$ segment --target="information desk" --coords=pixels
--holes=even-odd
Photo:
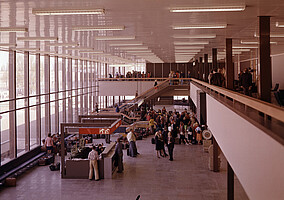
[[[112,175],[116,168],[114,165],[114,161],[115,147],[116,143],[115,142],[111,142],[111,143],[107,145],[105,149],[101,154],[101,158],[98,162],[99,173],[100,179],[104,178],[108,179],[112,179]],[[89,160],[87,159],[69,159],[67,160],[66,161],[66,174],[65,178],[82,179],[87,179],[89,176]]]

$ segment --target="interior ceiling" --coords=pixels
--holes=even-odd
[[[173,1],[167,0],[97,0],[98,1],[90,0],[36,0],[32,1],[26,0],[1,0],[0,5],[1,9],[0,18],[1,27],[27,27],[29,32],[23,33],[0,33],[1,39],[1,43],[17,43],[17,48],[28,48],[39,47],[41,51],[57,52],[61,54],[70,54],[73,56],[79,56],[92,58],[96,58],[113,62],[124,62],[103,55],[99,57],[93,54],[81,54],[79,51],[65,50],[65,46],[61,47],[51,47],[46,45],[53,42],[29,42],[17,41],[16,37],[30,36],[35,37],[46,37],[57,36],[60,42],[78,42],[81,47],[91,47],[97,50],[102,50],[107,53],[121,57],[126,58],[132,62],[142,62],[148,59],[148,62],[176,62],[174,42],[203,41],[209,41],[200,52],[192,56],[188,56],[188,59],[202,57],[204,53],[208,53],[210,58],[212,48],[217,48],[218,52],[224,51],[226,38],[233,38],[233,45],[240,45],[241,40],[257,41],[253,34],[258,33],[258,16],[271,16],[271,33],[280,33],[284,34],[284,28],[278,28],[274,25],[277,21],[284,22],[284,0],[209,0],[205,1],[195,0],[177,0]],[[154,53],[152,57],[138,56],[126,52],[117,47],[108,46],[114,41],[98,41],[93,38],[96,36],[135,36],[135,40],[140,42]],[[33,8],[50,9],[70,8],[74,9],[78,8],[82,9],[87,8],[101,8],[105,9],[105,14],[101,15],[63,15],[37,16],[31,13]],[[221,6],[224,5],[246,5],[245,11],[231,12],[209,12],[187,13],[171,13],[169,9],[173,7],[212,6]],[[119,31],[74,31],[71,27],[82,26],[97,26],[100,25],[114,25],[125,26],[125,30]],[[172,25],[199,25],[202,24],[227,24],[227,28],[223,29],[202,29],[180,30],[173,30]],[[174,39],[173,36],[178,34],[193,35],[200,34],[215,34],[218,36],[213,39]],[[284,38],[272,38],[271,41],[277,41],[277,45],[271,45],[272,54],[284,53]],[[251,52],[245,52],[241,54],[251,54]],[[117,41],[116,42],[122,43],[125,41]]]

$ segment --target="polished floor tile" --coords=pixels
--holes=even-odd
[[[182,145],[175,145],[174,152],[174,161],[170,162],[167,158],[156,158],[155,146],[151,142],[151,136],[145,139],[137,141],[137,145],[140,155],[135,158],[128,157],[124,150],[124,163],[125,171],[120,174],[115,173],[112,179],[105,179],[98,181],[93,181],[78,179],[61,179],[59,171],[50,171],[48,166],[41,166],[33,168],[17,179],[17,187],[3,188],[0,192],[0,199],[7,200],[43,200],[58,199],[67,200],[80,199],[127,200],[135,200],[138,195],[141,196],[140,200],[165,200],[172,199],[213,200],[226,200],[226,161],[222,155],[221,169],[219,173],[214,173],[208,169],[208,164],[209,154],[203,152],[202,146],[194,145],[190,146]],[[238,180],[235,178],[235,200],[246,200],[248,198]]]

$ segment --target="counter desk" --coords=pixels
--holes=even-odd
[[[99,175],[101,179],[103,178],[110,179],[111,179],[114,172],[116,168],[114,165],[115,160],[114,156],[115,152],[115,147],[116,143],[115,142],[111,142],[111,143],[107,145],[105,149],[101,154],[100,157],[102,158],[98,161]],[[89,160],[87,159],[80,159],[76,158],[74,159],[67,159],[66,162],[66,174],[65,178],[78,179],[88,179],[89,175]]]

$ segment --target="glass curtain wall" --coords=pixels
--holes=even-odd
[[[73,121],[76,121],[77,114],[82,114],[84,109],[87,112],[92,111],[92,105],[94,100],[95,92],[95,68],[97,64],[81,60],[71,60],[72,74],[69,75],[72,81],[71,87],[68,86],[67,76],[68,70],[67,59],[34,54],[1,50],[0,51],[0,57],[1,61],[0,66],[0,139],[0,150],[1,160],[0,165],[4,164],[28,151],[41,145],[41,140],[46,138],[48,133],[55,134],[60,130],[58,125],[66,120],[66,114],[68,114],[68,98],[71,98]],[[48,82],[45,76],[49,76]]]

